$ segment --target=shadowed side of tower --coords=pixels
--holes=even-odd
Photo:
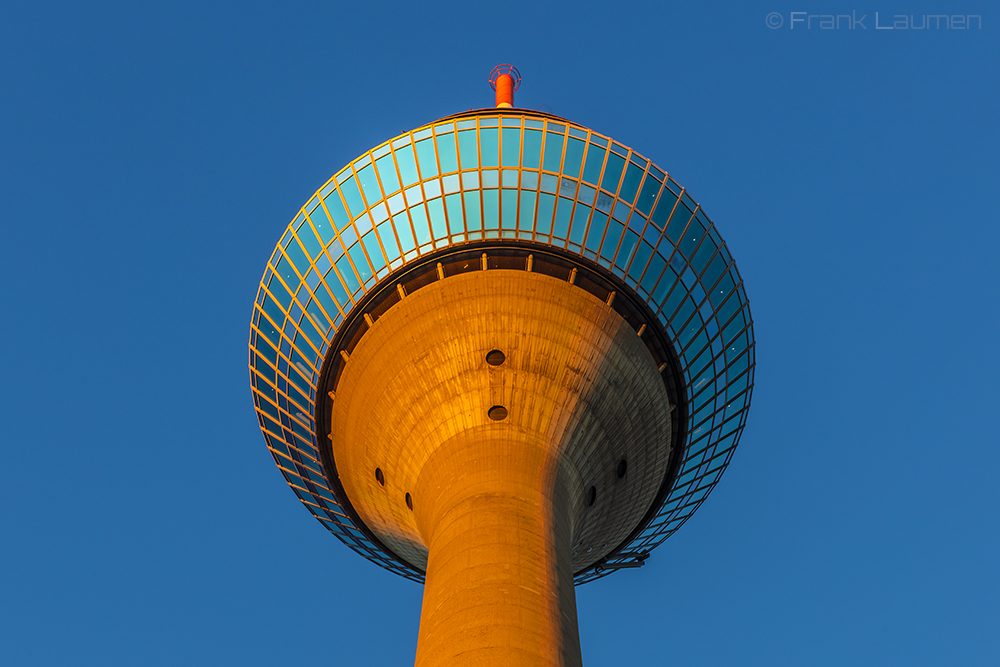
[[[669,406],[658,369],[634,330],[608,305],[565,280],[523,271],[488,270],[448,277],[401,300],[378,319],[354,349],[340,379],[332,410],[333,451],[344,488],[364,521],[396,554],[427,567],[417,660],[419,666],[453,664],[502,665],[579,665],[580,658],[573,579],[573,540],[588,525],[608,543],[619,544],[652,501],[665,472],[670,448]],[[488,354],[501,351],[503,362],[492,366]],[[618,479],[617,468],[625,460],[629,472]],[[602,487],[598,498],[589,489]]]

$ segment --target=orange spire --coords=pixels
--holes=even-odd
[[[495,108],[513,108],[513,93],[519,86],[521,81],[521,77],[517,69],[508,64],[502,64],[494,68],[490,75],[489,80],[491,86],[495,92]]]

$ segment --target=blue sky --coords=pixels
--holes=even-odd
[[[586,665],[992,665],[1000,662],[1000,509],[997,407],[1000,183],[1000,11],[988,1],[740,3],[410,3],[361,8],[361,3],[185,5],[7,3],[0,8],[0,301],[3,311],[0,399],[0,663],[12,665],[336,664],[374,666],[412,663],[422,589],[362,560],[322,529],[288,490],[261,441],[248,388],[246,338],[257,281],[286,223],[329,176],[368,147],[440,116],[492,103],[486,76],[497,63],[514,62],[525,78],[515,102],[571,118],[634,147],[666,169],[700,201],[730,245],[747,285],[757,337],[757,382],[746,432],[727,473],[698,513],[641,567],[577,589]],[[952,12],[982,16],[982,29],[875,30],[903,10],[914,17]],[[791,22],[791,12],[866,15],[865,28],[826,30]],[[764,23],[770,12],[781,14],[781,28]]]

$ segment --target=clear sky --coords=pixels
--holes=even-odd
[[[495,64],[512,61],[525,77],[515,103],[551,111],[615,137],[665,167],[704,207],[730,246],[745,280],[757,337],[757,382],[747,428],[729,469],[702,508],[638,570],[625,571],[577,589],[586,665],[1000,665],[1000,440],[997,436],[1000,214],[1000,6],[984,0],[544,3],[500,3],[301,4],[3,3],[0,7],[0,421],[0,663],[7,665],[407,665],[414,653],[422,589],[361,559],[325,531],[293,497],[264,447],[254,414],[246,366],[249,319],[258,281],[281,232],[307,198],[345,163],[383,140],[447,114],[492,104],[486,77]],[[915,17],[952,12],[983,17],[977,29],[880,30],[903,10]],[[853,14],[864,26],[821,31],[818,14]]]

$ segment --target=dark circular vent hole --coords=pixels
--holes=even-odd
[[[494,349],[487,353],[486,358],[487,363],[492,366],[498,366],[504,363],[505,359],[505,355],[502,351]]]
[[[587,500],[588,506],[592,506],[595,504],[597,491],[595,486],[591,486],[587,494]]]
[[[623,458],[619,463],[617,467],[617,477],[622,479],[625,475],[627,470],[627,461]]]
[[[412,511],[413,509],[413,504],[411,495],[407,492],[405,495],[405,502],[408,508]]]
[[[508,415],[508,410],[503,406],[496,405],[498,406],[492,406],[488,411],[488,416],[491,420],[498,421],[504,420]]]
[[[375,468],[375,477],[378,483],[382,486],[386,485],[385,484],[384,474],[380,468]]]

